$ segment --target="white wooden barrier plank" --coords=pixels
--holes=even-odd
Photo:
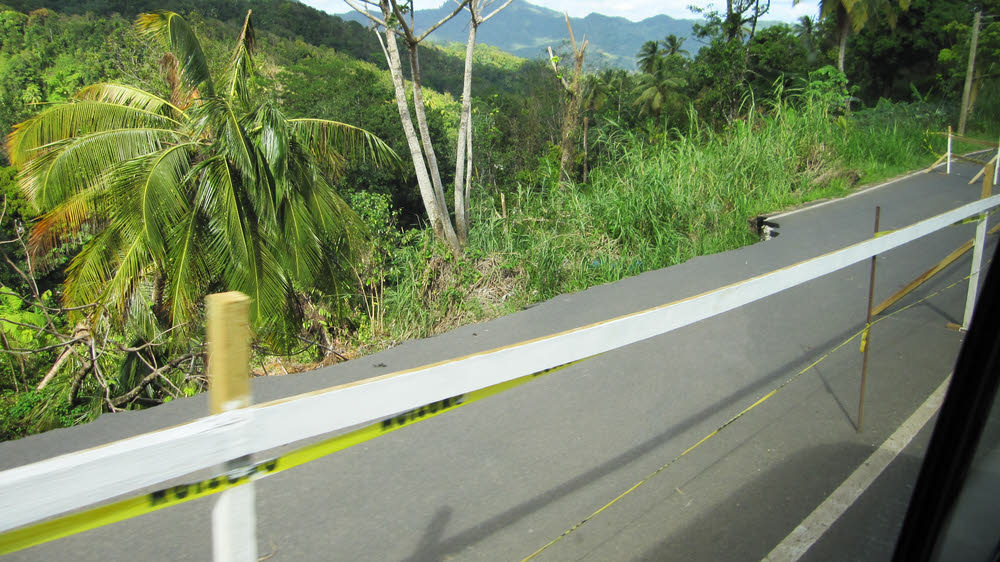
[[[381,419],[410,409],[608,351],[680,328],[766,297],[885,252],[999,205],[1000,195],[969,204],[882,236],[729,286],[644,311],[500,349],[243,409],[252,413],[249,431],[233,432],[232,424],[238,420],[239,410],[154,433],[0,472],[0,532],[21,526],[235,458],[307,438]],[[249,435],[247,442],[237,440],[236,435]]]
[[[978,201],[885,235],[726,287],[645,311],[504,348],[438,364],[257,406],[256,420],[261,423],[252,436],[255,448],[263,450],[308,437],[386,417],[399,412],[598,354],[674,330],[728,311],[849,266],[907,243],[1000,204],[1000,196]]]
[[[248,418],[248,413],[236,411],[200,419],[190,423],[114,442],[103,446],[64,455],[0,472],[0,532],[118,496],[208,467],[221,464],[230,459],[243,455],[249,444],[239,435]]]

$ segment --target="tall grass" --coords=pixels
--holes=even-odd
[[[459,322],[497,315],[528,304],[649,270],[680,263],[693,257],[733,249],[755,241],[746,219],[817,199],[843,195],[859,183],[869,183],[929,164],[943,148],[943,139],[926,134],[943,127],[944,114],[932,107],[903,104],[884,105],[846,117],[833,117],[818,104],[793,105],[780,101],[748,110],[747,116],[720,132],[703,125],[693,113],[688,128],[649,139],[639,132],[613,127],[604,131],[598,143],[607,160],[593,169],[587,186],[555,183],[550,162],[541,161],[536,181],[518,184],[507,194],[504,205],[496,195],[480,194],[473,203],[474,225],[465,260],[453,260],[426,235],[423,243],[397,252],[397,276],[385,294],[386,316],[396,339],[436,333]],[[484,288],[497,281],[501,288],[483,299]]]

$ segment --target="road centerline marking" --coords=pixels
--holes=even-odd
[[[829,496],[765,557],[761,562],[793,562],[799,560],[856,501],[884,471],[889,465],[905,448],[938,410],[942,404],[950,379],[950,375],[905,422]]]

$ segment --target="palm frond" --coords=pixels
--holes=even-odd
[[[143,237],[139,236],[131,240],[129,244],[114,256],[112,261],[106,262],[116,264],[112,273],[108,278],[94,302],[99,302],[102,308],[116,311],[112,317],[123,323],[129,318],[128,312],[131,307],[133,298],[142,298],[141,293],[137,293],[143,279],[154,271],[154,261],[149,253]],[[82,279],[83,275],[76,274],[77,279]]]
[[[282,247],[279,255],[284,266],[295,281],[302,286],[312,286],[314,276],[321,275],[325,269],[324,262],[312,214],[301,199],[294,199],[285,202],[279,215],[284,219],[279,222],[282,228]]]
[[[330,120],[302,118],[289,120],[294,134],[302,145],[306,147],[321,166],[336,178],[342,173],[344,161],[349,157],[358,158],[372,163],[378,166],[398,166],[401,161],[398,155],[380,138],[361,128]]]
[[[175,226],[170,237],[173,242],[170,249],[168,276],[170,280],[165,296],[171,325],[175,327],[194,323],[200,298],[208,292],[207,287],[212,276],[210,269],[199,249],[200,243],[199,222],[198,213],[192,212]]]
[[[250,132],[276,182],[282,182],[287,174],[289,156],[290,134],[288,122],[280,111],[270,103],[264,103],[257,109],[252,118],[256,125],[255,129]]]
[[[147,112],[167,116],[171,115],[171,111],[177,114],[184,113],[181,109],[169,101],[150,93],[131,86],[107,83],[100,83],[84,87],[73,96],[74,100],[102,102],[140,109]]]
[[[96,132],[49,144],[22,168],[18,185],[39,210],[49,210],[80,191],[95,188],[105,181],[108,173],[122,163],[160,149],[164,138],[175,140],[175,133],[169,129],[147,128],[122,128]]]
[[[222,277],[227,290],[238,290],[251,297],[251,321],[258,326],[268,322],[271,316],[280,316],[291,287],[277,258],[275,240],[277,233],[269,229],[268,221],[260,220],[225,158],[217,157],[203,163],[201,171],[205,196],[202,201],[205,215],[208,219],[208,231],[206,245],[208,259],[216,260],[224,266]]]
[[[123,311],[129,301],[132,290],[137,286],[144,270],[139,264],[150,260],[143,260],[141,240],[137,238],[130,240],[124,239],[121,232],[112,228],[106,228],[99,233],[71,262],[67,270],[67,279],[64,286],[63,301],[67,306],[80,306],[88,304],[99,304],[98,309],[90,312],[97,317],[105,310]],[[114,316],[124,322],[124,315],[119,314]]]
[[[150,111],[106,102],[90,101],[80,101],[51,107],[15,126],[8,139],[7,148],[11,162],[20,167],[24,165],[54,143],[92,133],[106,130],[130,128],[156,128],[171,129],[180,124],[177,121]]]
[[[214,98],[206,101],[199,109],[199,115],[204,117],[204,122],[215,137],[213,151],[225,157],[239,173],[244,181],[254,184],[261,175],[260,163],[257,151],[246,129],[248,123],[246,118],[241,119],[230,100],[223,98]]]
[[[92,221],[98,209],[102,208],[99,202],[107,190],[98,188],[83,191],[76,193],[42,216],[32,227],[28,242],[28,248],[32,255],[37,258],[43,256],[59,243],[61,236],[66,233],[76,233],[80,231],[83,225]]]
[[[111,179],[111,214],[115,228],[125,231],[131,236],[142,237],[150,254],[161,264],[165,261],[170,240],[167,235],[174,225],[190,213],[191,207],[184,180],[190,167],[188,145],[181,144],[168,147],[158,152],[136,158],[118,167]]]
[[[141,34],[155,38],[167,50],[176,56],[180,64],[180,72],[183,82],[191,89],[203,89],[205,94],[210,97],[214,96],[214,85],[208,64],[199,40],[190,27],[177,13],[166,11],[158,11],[142,14],[136,19],[136,27]]]
[[[255,44],[255,36],[251,18],[252,10],[248,10],[241,33],[237,41],[237,45],[229,63],[228,72],[229,83],[228,94],[230,98],[237,100],[246,107],[250,105],[249,87],[254,73],[253,52]]]

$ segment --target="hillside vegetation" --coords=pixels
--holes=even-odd
[[[371,30],[290,1],[85,0],[78,2],[7,1],[0,5],[0,133],[9,138],[0,174],[0,439],[91,420],[102,412],[148,407],[204,390],[203,296],[256,282],[243,275],[252,268],[274,276],[258,285],[282,322],[259,324],[251,361],[255,375],[276,375],[332,363],[513,311],[550,297],[755,242],[746,219],[813,200],[843,195],[855,188],[928,165],[945,149],[943,138],[929,134],[957,124],[973,15],[965,1],[914,0],[892,25],[878,13],[848,39],[843,73],[838,70],[837,22],[828,19],[750,29],[743,14],[703,13],[704,22],[691,31],[703,45],[699,50],[678,36],[646,37],[634,60],[639,71],[609,70],[574,77],[572,53],[563,48],[555,61],[528,60],[479,44],[473,58],[471,231],[459,252],[428,229],[382,48]],[[32,126],[91,101],[153,105],[156,119],[180,132],[160,126],[143,141],[160,150],[187,138],[191,156],[157,187],[177,187],[138,218],[122,203],[132,164],[107,156],[107,166],[63,170],[65,182],[39,192],[34,151],[55,153],[82,141],[73,126],[51,127],[66,138],[22,151]],[[446,196],[453,188],[465,45],[443,41],[420,50],[428,134],[437,149]],[[980,33],[969,134],[995,140],[998,133],[1000,23],[988,23]],[[140,12],[177,11],[200,41],[218,96],[188,76],[156,36],[134,26]],[[379,138],[399,159],[367,153],[353,145],[305,150],[308,141],[333,142],[329,121],[349,124]],[[87,267],[127,263],[126,237],[144,241],[148,262],[114,272],[122,298],[111,302],[101,280],[80,284]],[[184,223],[203,249],[192,258],[149,234],[157,228],[172,242]],[[231,206],[216,197],[219,175],[204,176],[215,162],[236,176]],[[199,264],[192,290],[177,297],[184,258]],[[260,165],[242,159],[230,146],[244,137]],[[245,21],[251,7],[254,40],[248,42]],[[241,116],[226,125],[221,106]],[[239,239],[258,248],[256,254],[234,246]],[[304,130],[302,117],[324,124]]]

